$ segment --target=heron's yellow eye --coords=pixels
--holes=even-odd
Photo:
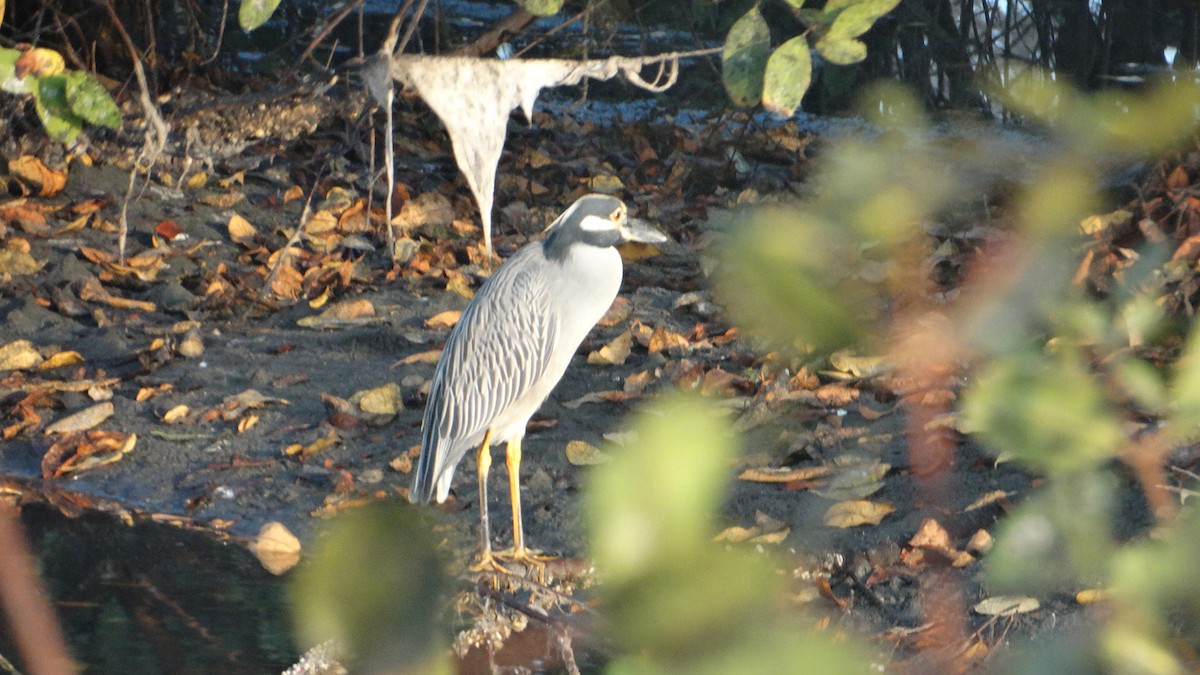
[[[623,219],[624,213],[624,208],[619,208],[610,213],[610,219],[615,222],[619,222]]]

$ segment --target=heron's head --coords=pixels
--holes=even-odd
[[[547,227],[546,247],[548,251],[566,251],[571,245],[588,245],[602,248],[615,246],[632,241],[654,243],[666,241],[667,237],[644,221],[629,216],[627,207],[622,201],[609,195],[589,194],[580,198]]]

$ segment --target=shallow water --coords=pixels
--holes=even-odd
[[[110,516],[88,515],[73,520],[45,507],[26,507],[22,511],[22,522],[75,659],[87,673],[279,673],[295,661],[297,651],[290,636],[284,581],[267,573],[244,547],[216,542],[211,536],[148,522],[129,526]],[[0,630],[0,653],[12,659],[18,655],[6,632]]]

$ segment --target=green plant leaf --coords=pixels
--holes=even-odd
[[[860,0],[855,3],[846,7],[838,14],[829,28],[826,37],[832,40],[838,41],[848,38],[856,38],[867,32],[875,23],[879,19],[891,11],[898,5],[900,0]],[[829,5],[826,5],[826,14],[830,13]]]
[[[802,9],[804,5],[806,0],[784,0],[794,11],[798,11]]]
[[[50,137],[61,142],[70,142],[74,140],[82,128],[84,120],[70,110],[66,95],[66,75],[56,75],[47,77],[35,78],[31,76],[25,79],[35,81],[31,82],[37,114]]]
[[[562,8],[563,0],[517,0],[517,3],[528,12],[537,16],[549,16],[555,14]]]
[[[774,51],[768,60],[764,76],[763,93],[763,102],[765,107],[772,112],[783,117],[790,117],[800,104],[811,83],[812,75],[811,53],[805,36],[801,35],[790,39]]]
[[[15,64],[21,53],[18,49],[0,48],[0,90],[11,94],[26,95],[32,93],[29,78],[17,78],[15,74]]]
[[[242,0],[238,13],[239,25],[247,32],[251,32],[269,20],[279,4],[280,0]]]
[[[977,432],[994,449],[1017,457],[1038,469],[1053,473],[1094,469],[1114,456],[1125,440],[1118,418],[1107,404],[1098,384],[1072,352],[1051,357],[1032,351],[999,360],[988,367],[964,396],[963,415],[968,428]]]
[[[848,65],[860,62],[866,58],[867,49],[864,43],[856,39],[850,38],[843,38],[835,39],[828,35],[817,41],[815,47],[827,61],[839,65]]]
[[[101,83],[89,73],[81,71],[71,71],[66,74],[65,95],[67,103],[71,111],[89,123],[114,129],[119,128],[121,121],[120,111],[115,102]]]
[[[761,99],[764,70],[770,49],[769,27],[758,8],[754,7],[737,21],[731,28],[727,36],[722,57],[723,69],[723,83],[731,99],[736,105],[745,106],[756,104]]]

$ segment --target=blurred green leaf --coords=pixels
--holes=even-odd
[[[629,446],[613,450],[614,460],[594,468],[584,495],[592,557],[604,583],[598,590],[606,622],[623,655],[608,665],[607,673],[710,673],[714,675],[740,671],[752,662],[756,672],[791,672],[799,661],[813,665],[813,672],[865,672],[867,662],[857,645],[813,634],[796,621],[791,611],[781,612],[777,601],[783,592],[781,580],[769,556],[745,551],[731,551],[711,543],[715,515],[728,482],[736,445],[729,421],[710,402],[680,393],[661,400],[641,413],[635,427],[637,441]]]
[[[1194,324],[1188,338],[1182,354],[1175,364],[1171,390],[1173,401],[1170,419],[1170,428],[1177,437],[1188,438],[1200,431],[1200,324]]]
[[[726,38],[722,58],[723,70],[722,75],[724,85],[731,99],[736,105],[747,106],[759,102],[762,94],[763,80],[766,63],[770,50],[770,30],[756,5],[733,24]]]
[[[519,5],[528,12],[537,16],[549,16],[555,14],[562,8],[563,0],[516,0]]]
[[[989,593],[1017,593],[1037,595],[1076,591],[1084,584],[1092,585],[1103,582],[1114,547],[1109,526],[1114,513],[1115,478],[1106,472],[1080,472],[1059,475],[1009,513],[996,529],[995,544],[985,560]]]
[[[82,71],[71,71],[66,74],[65,95],[71,111],[89,123],[114,129],[119,128],[121,121],[120,111],[115,102],[101,83],[90,74]]]
[[[292,587],[295,618],[300,644],[310,646],[331,640],[348,652],[353,672],[426,673],[450,673],[442,641],[444,628],[438,621],[447,584],[434,540],[427,525],[420,521],[416,510],[407,504],[376,503],[338,515],[319,539],[311,561],[297,569]]]
[[[1036,469],[1053,473],[1093,469],[1112,458],[1126,440],[1114,410],[1106,403],[1098,384],[1080,363],[1077,355],[1069,353],[1054,358],[1031,351],[1022,355],[1016,354],[988,365],[964,394],[963,411],[964,421],[970,429],[975,430],[992,449],[1015,456]]]
[[[23,95],[33,93],[30,84],[31,80],[27,78],[17,78],[15,74],[15,64],[21,53],[19,50],[0,47],[0,90],[12,94]]]
[[[61,142],[72,142],[82,129],[83,119],[70,110],[66,95],[66,75],[54,75],[46,77],[36,78],[30,76],[25,79],[33,81],[35,108],[40,119],[48,134],[54,139]]]
[[[729,477],[729,464],[737,450],[729,423],[710,406],[697,399],[679,397],[664,400],[641,416],[635,428],[638,437],[634,446],[613,450],[614,460],[593,470],[587,498],[593,560],[611,582],[619,585],[653,565],[693,557],[711,534],[712,519]]]
[[[804,5],[806,0],[785,0],[790,7],[794,10],[798,10],[802,9]]]
[[[765,107],[770,111],[782,117],[789,117],[794,113],[811,84],[812,72],[811,56],[806,37],[802,35],[790,39],[774,51],[768,60],[764,76],[763,93],[762,99]]]
[[[278,7],[280,0],[242,0],[238,13],[239,24],[245,32],[251,32],[268,21]]]
[[[1168,393],[1160,371],[1146,362],[1131,356],[1118,358],[1113,367],[1113,371],[1125,392],[1144,410],[1154,413],[1160,413],[1166,410],[1168,402]]]
[[[853,241],[837,241],[838,228],[801,206],[776,205],[737,212],[723,255],[724,264],[718,280],[719,295],[738,323],[768,338],[775,348],[791,348],[798,339],[821,351],[832,351],[855,343],[865,332],[866,308],[871,306],[867,289],[860,281],[847,276],[854,253]]]

